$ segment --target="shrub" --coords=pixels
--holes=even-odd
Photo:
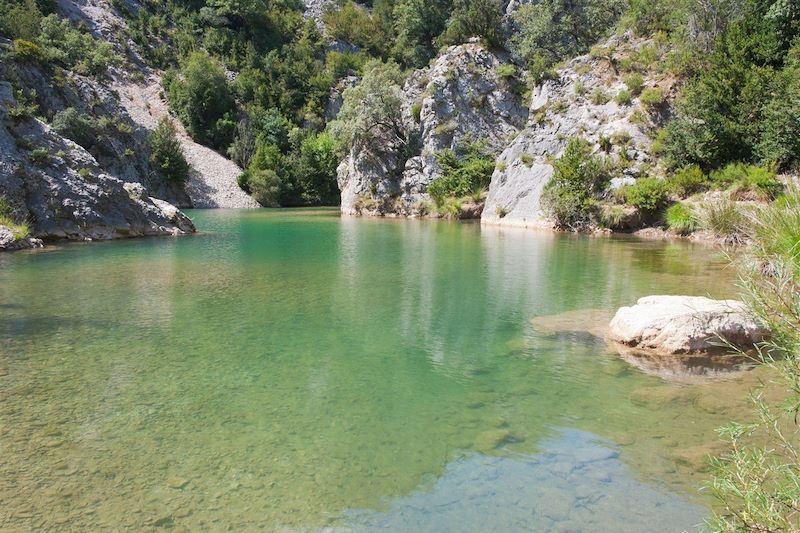
[[[591,155],[591,145],[585,140],[573,137],[568,143],[562,156],[553,163],[554,171],[552,179],[546,184],[541,198],[542,206],[546,214],[553,219],[558,227],[574,230],[582,229],[592,224],[596,218],[597,204],[595,197],[601,193],[610,179],[610,165],[606,158]]]
[[[500,0],[454,0],[451,15],[447,23],[447,27],[438,40],[441,44],[459,44],[465,42],[471,37],[479,37],[491,48],[500,48],[505,43],[502,28],[503,9]]]
[[[517,72],[516,67],[512,64],[500,64],[496,69],[497,76],[504,80],[508,80],[516,77]]]
[[[665,222],[670,229],[682,235],[687,235],[697,230],[698,226],[698,221],[691,208],[685,204],[681,203],[675,203],[666,210],[665,217]]]
[[[34,42],[22,39],[15,39],[13,42],[13,46],[11,52],[14,58],[25,61],[37,61],[45,59],[45,55],[44,52],[40,46]]]
[[[644,84],[644,80],[641,74],[637,73],[633,73],[625,78],[624,82],[627,88],[633,96],[638,95],[641,91]]]
[[[739,163],[733,163],[711,173],[711,180],[719,185],[732,187],[736,193],[751,192],[764,199],[775,198],[782,190],[782,185],[777,179],[774,170],[764,167]]]
[[[40,25],[40,32],[37,38],[37,43],[41,46],[45,58],[66,68],[71,69],[83,74],[99,75],[105,72],[107,68],[120,61],[109,43],[96,41],[90,34],[79,31],[73,28],[67,19],[60,19],[55,13],[43,18]]]
[[[91,116],[79,113],[74,107],[69,107],[64,110],[57,113],[54,117],[52,123],[52,127],[61,135],[73,141],[84,148],[89,150],[96,141],[96,124],[94,120]]]
[[[619,106],[628,105],[631,101],[632,96],[630,92],[626,89],[621,89],[615,97],[615,101]]]
[[[37,147],[31,151],[28,155],[28,159],[32,162],[38,165],[42,165],[50,161],[50,152],[48,148],[44,147]]]
[[[754,411],[746,423],[733,422],[719,431],[728,442],[728,452],[712,462],[713,479],[708,488],[719,503],[710,527],[713,531],[797,531],[800,525],[796,509],[800,496],[796,473],[800,470],[799,450],[800,430],[797,421],[797,406],[800,401],[800,272],[798,268],[798,251],[800,220],[800,203],[795,195],[793,201],[780,205],[776,204],[753,214],[751,220],[754,227],[753,244],[744,260],[739,262],[744,300],[752,316],[769,330],[769,337],[757,346],[757,358],[769,367],[779,395],[764,394],[763,384],[749,394]]]
[[[421,119],[421,115],[422,105],[420,102],[414,102],[411,107],[411,113],[413,118],[416,123],[420,123]]]
[[[174,125],[168,118],[162,118],[158,125],[149,135],[150,161],[155,167],[161,176],[170,181],[184,181],[189,177],[190,167],[184,156]]]
[[[282,188],[282,184],[280,176],[272,169],[247,169],[237,180],[241,187],[247,192],[261,205],[267,207],[279,207]]]
[[[235,111],[234,100],[222,66],[204,52],[194,52],[183,62],[179,73],[165,76],[164,82],[169,102],[190,135],[197,141],[215,148],[224,149],[231,143],[236,126],[231,117]]]
[[[387,34],[390,29],[381,24],[381,20],[364,7],[351,1],[348,1],[325,13],[324,18],[326,31],[329,36],[358,46],[376,55],[384,55],[388,52],[391,41],[391,36]]]
[[[16,39],[33,40],[38,35],[40,22],[43,15],[35,0],[4,0],[0,2],[0,34],[16,40]]]
[[[663,180],[652,177],[644,177],[638,179],[635,184],[624,187],[623,193],[626,203],[638,208],[643,212],[650,214],[654,213],[661,205],[665,199],[667,194],[667,183]]]
[[[681,168],[669,177],[668,181],[670,189],[679,196],[684,197],[707,188],[709,183],[707,177],[698,166],[693,165]]]
[[[455,150],[442,150],[436,154],[437,161],[442,170],[442,175],[430,184],[428,192],[439,207],[441,206],[446,198],[470,196],[479,194],[488,187],[495,165],[495,158],[488,149],[486,143],[478,141],[472,142],[467,141],[458,145]]]
[[[606,92],[606,91],[601,88],[597,88],[592,94],[590,98],[591,103],[595,105],[602,105],[606,104],[610,100],[610,96]]]
[[[512,16],[516,31],[512,33],[509,46],[513,56],[519,61],[531,67],[536,63],[548,66],[564,58],[582,53],[599,40],[612,26],[624,10],[625,4],[617,0],[599,0],[595,1],[583,0],[574,1],[562,0],[544,0],[536,3],[524,5],[515,11]]]
[[[406,147],[408,141],[402,115],[402,87],[404,76],[398,65],[393,62],[384,63],[378,60],[372,60],[365,64],[361,81],[356,85],[344,91],[342,107],[336,119],[328,124],[328,132],[339,141],[342,152],[346,152],[357,144],[365,146],[372,150],[379,150],[379,140],[394,146]]]
[[[655,87],[653,88],[647,88],[642,91],[640,97],[640,101],[647,109],[653,110],[662,105],[664,101],[664,91],[659,87]]]
[[[602,227],[614,230],[623,229],[628,215],[624,207],[618,205],[614,205],[603,203],[600,209],[598,219],[599,223]]]

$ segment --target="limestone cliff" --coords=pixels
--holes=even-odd
[[[355,147],[338,168],[338,179],[342,194],[342,213],[350,214],[417,216],[431,203],[427,188],[441,173],[434,155],[467,139],[487,141],[498,157],[480,220],[485,223],[524,226],[549,226],[540,206],[540,194],[553,173],[552,160],[559,157],[571,137],[581,137],[593,143],[595,150],[607,152],[613,160],[624,160],[625,170],[612,181],[612,188],[632,182],[649,166],[656,163],[650,158],[652,129],[669,114],[674,80],[642,76],[641,86],[631,91],[624,82],[631,73],[621,73],[617,62],[648,42],[626,34],[611,38],[593,53],[570,60],[531,91],[529,101],[524,101],[524,83],[514,73],[522,70],[510,64],[505,57],[489,52],[475,42],[447,48],[430,67],[416,71],[408,79],[403,89],[403,119],[414,149],[410,155],[390,145]],[[663,103],[641,102],[640,94],[649,88],[664,96]]]
[[[454,148],[464,140],[485,140],[498,155],[526,123],[527,111],[522,99],[519,81],[509,74],[504,76],[500,65],[508,65],[504,59],[486,50],[479,44],[473,42],[447,48],[431,66],[417,71],[410,76],[403,89],[403,120],[410,142],[405,151],[389,145],[368,150],[358,147],[352,150],[339,167],[338,180],[342,196],[342,212],[346,214],[401,215],[419,215],[429,199],[427,188],[441,173],[434,154],[444,149]]]
[[[645,165],[653,163],[649,154],[652,142],[647,133],[659,116],[669,112],[667,101],[656,107],[642,105],[638,94],[631,94],[629,99],[617,97],[624,92],[630,93],[617,69],[614,58],[585,55],[573,59],[558,71],[555,79],[545,81],[534,89],[531,100],[528,124],[501,154],[492,178],[482,217],[483,223],[523,226],[549,226],[540,204],[541,192],[553,173],[552,158],[558,158],[571,137],[579,136],[593,143],[596,151],[605,150],[615,158],[624,158],[629,164],[623,175],[616,178],[612,186],[633,182]],[[626,50],[643,45],[642,41],[632,42],[630,36],[613,37],[603,48],[624,54]],[[658,86],[658,91],[666,96],[670,94],[671,82],[644,79],[644,88]]]
[[[14,218],[29,221],[34,236],[46,239],[106,239],[150,235],[179,234],[193,232],[195,227],[177,208],[165,201],[154,198],[144,185],[110,175],[93,155],[83,147],[57,133],[49,126],[36,118],[18,113],[20,108],[14,96],[11,84],[0,80],[0,191],[11,208]]]

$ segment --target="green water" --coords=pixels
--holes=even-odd
[[[73,245],[38,252],[0,255],[0,530],[205,529],[452,531],[518,530],[529,531],[680,531],[701,522],[709,504],[698,492],[705,455],[716,448],[714,428],[739,412],[749,377],[704,383],[680,383],[645,374],[609,352],[601,339],[573,327],[545,331],[530,320],[588,308],[607,313],[648,293],[733,295],[732,274],[713,250],[688,244],[567,236],[445,222],[341,219],[334,210],[238,211],[192,211],[201,235]]]

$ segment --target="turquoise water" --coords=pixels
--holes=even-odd
[[[707,453],[717,450],[714,429],[740,411],[749,376],[705,382],[667,380],[642,372],[610,352],[597,332],[617,307],[654,292],[728,296],[736,293],[725,260],[711,249],[689,244],[558,235],[447,222],[349,219],[321,210],[191,211],[201,233],[195,236],[61,246],[40,252],[0,255],[0,529],[238,529],[440,531],[679,531],[692,528],[708,515],[708,502],[698,492]]]

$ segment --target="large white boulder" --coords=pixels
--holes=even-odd
[[[659,295],[640,298],[634,306],[620,308],[610,323],[609,338],[613,341],[635,349],[653,353],[670,354],[705,353],[727,351],[721,340],[746,350],[767,336],[767,330],[748,313],[744,303],[736,300],[717,300],[701,297]]]

